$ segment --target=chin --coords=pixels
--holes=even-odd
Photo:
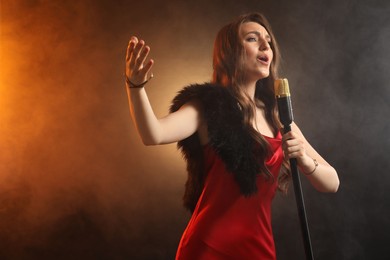
[[[269,77],[270,73],[269,72],[267,73],[260,73],[258,80],[259,78],[259,80]]]

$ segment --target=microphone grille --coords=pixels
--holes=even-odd
[[[288,80],[285,78],[281,79],[276,79],[274,83],[274,89],[276,98],[277,97],[283,97],[290,96],[290,94]]]

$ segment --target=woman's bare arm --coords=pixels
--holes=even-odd
[[[293,122],[292,127],[292,131],[283,135],[283,148],[286,158],[286,159],[293,158],[297,158],[297,163],[299,168],[317,190],[323,192],[337,192],[339,185],[339,179],[336,171],[310,144],[306,139],[297,125]],[[317,160],[318,166],[316,166],[313,159]]]
[[[163,118],[159,119],[156,117],[144,88],[133,87],[148,81],[148,75],[151,75],[151,71],[154,61],[150,59],[146,64],[146,59],[150,51],[150,47],[146,45],[143,40],[139,40],[135,37],[132,37],[129,42],[126,57],[126,73],[127,81],[126,86],[131,114],[133,121],[142,140],[145,145],[153,145],[171,143],[184,139],[194,133],[199,127],[201,123],[201,118],[200,107],[196,101],[191,101],[184,105],[176,112],[170,114]]]
[[[160,119],[157,118],[154,113],[144,89],[128,89],[130,110],[133,121],[142,140],[145,145],[154,145],[172,143],[183,139],[189,136],[195,132],[201,124],[200,109],[196,101],[191,101],[182,106],[178,111],[170,114]]]

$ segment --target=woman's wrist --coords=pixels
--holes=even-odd
[[[153,78],[153,74],[150,75],[149,79],[148,79],[143,82],[139,84],[135,84],[132,82],[130,80],[125,73],[125,79],[126,87],[130,89],[139,89],[144,87],[150,80],[151,79]]]
[[[305,175],[308,176],[314,174],[314,173],[319,165],[316,159],[309,156],[306,156],[303,162],[305,163],[301,163],[300,168],[301,172]]]

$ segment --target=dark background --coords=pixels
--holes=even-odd
[[[338,170],[341,186],[337,194],[322,194],[317,192],[302,179],[315,259],[388,259],[390,251],[389,188],[389,163],[390,1],[341,0],[313,1],[306,0],[250,1],[219,0],[181,1],[122,1],[18,0],[1,1],[0,134],[0,259],[173,259],[182,232],[190,216],[180,205],[186,176],[184,163],[174,144],[155,147],[143,147],[130,119],[123,77],[125,49],[131,35],[141,36],[152,48],[151,56],[155,61],[154,78],[147,86],[147,92],[158,116],[166,115],[172,96],[185,85],[210,80],[212,45],[218,29],[237,15],[251,11],[262,11],[269,19],[280,44],[283,57],[282,76],[289,79],[296,121],[314,147]],[[273,222],[278,259],[305,259],[293,193],[287,196],[277,195],[273,207]]]

